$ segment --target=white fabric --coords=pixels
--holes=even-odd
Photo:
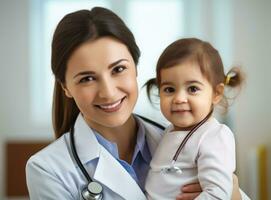
[[[235,170],[235,143],[233,134],[228,127],[218,122],[215,118],[211,118],[206,122],[195,132],[193,134],[185,145],[174,165],[181,168],[182,172],[170,173],[160,172],[166,167],[170,167],[173,157],[180,144],[188,132],[175,131],[171,131],[173,127],[171,126],[167,129],[154,155],[150,165],[151,167],[146,182],[146,188],[148,199],[162,200],[173,200],[180,192],[180,187],[190,183],[194,183],[199,181],[203,191],[201,193],[196,199],[198,200],[217,199],[227,200],[231,199],[233,182],[232,177],[233,173]]]
[[[30,197],[31,200],[82,200],[81,191],[85,186],[87,184],[85,178],[78,167],[71,152],[69,133],[66,133],[57,140],[31,157],[27,162],[26,171],[27,184]],[[120,200],[118,199],[137,200],[146,199],[139,187],[131,177],[125,170],[98,142],[94,134],[85,122],[80,114],[75,124],[75,143],[78,154],[84,166],[87,170],[90,176],[99,181],[103,187],[104,200]],[[153,154],[161,138],[161,130],[144,121],[139,118],[138,121],[145,127],[147,141],[150,151]]]
[[[71,151],[69,133],[66,134],[30,158],[27,163],[26,170],[27,183],[30,199],[37,200],[58,200],[62,199],[69,200],[82,200],[81,191],[87,185],[85,178],[73,158]],[[82,116],[80,115],[75,124],[75,144],[79,157],[90,176],[102,184],[103,188],[104,200],[118,199],[141,200],[146,199],[146,198],[139,186],[129,174],[110,153],[103,148],[98,142],[94,134],[85,122]],[[154,152],[156,147],[160,140],[162,131],[138,119],[144,126],[147,136],[146,136],[150,151]]]

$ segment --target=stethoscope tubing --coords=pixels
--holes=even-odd
[[[71,126],[70,135],[70,140],[72,153],[75,160],[78,165],[78,166],[83,174],[87,180],[88,182],[92,182],[93,181],[84,167],[80,159],[79,158],[75,145],[74,136],[74,126],[75,125]]]
[[[197,129],[203,125],[210,117],[212,114],[213,110],[211,110],[205,118],[192,128],[189,132],[185,137],[179,146],[174,155],[172,159],[172,164],[174,164],[178,158],[181,151],[182,150],[189,139]]]

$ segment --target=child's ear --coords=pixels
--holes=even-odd
[[[218,104],[223,97],[224,93],[224,85],[225,84],[221,83],[219,84],[215,87],[213,99],[213,104]]]
[[[65,84],[61,83],[61,86],[64,91],[66,96],[69,98],[73,98],[71,94],[70,93],[70,92],[67,88]]]

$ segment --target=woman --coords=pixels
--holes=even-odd
[[[109,10],[102,8],[94,8],[90,11],[83,10],[66,15],[60,22],[55,31],[52,44],[52,70],[55,76],[55,86],[53,104],[53,124],[57,140],[30,158],[26,166],[27,182],[29,193],[31,199],[83,199],[86,189],[87,181],[74,157],[71,139],[74,135],[75,148],[83,166],[92,179],[99,183],[98,188],[102,187],[103,199],[145,199],[144,190],[144,184],[151,157],[160,139],[162,130],[132,114],[138,95],[136,77],[137,73],[136,68],[140,52],[135,42],[133,35],[120,18]],[[186,191],[183,195],[176,199],[194,199],[201,190],[199,184],[194,184],[181,189]],[[71,135],[70,130],[74,125],[74,130]]]

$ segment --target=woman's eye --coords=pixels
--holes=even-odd
[[[166,87],[162,90],[166,93],[172,93],[176,90],[172,87]]]
[[[81,78],[79,82],[80,83],[85,83],[91,81],[95,80],[93,79],[95,78],[91,76],[88,76]]]
[[[191,86],[188,88],[188,92],[191,93],[196,93],[199,89],[199,88],[195,86]]]
[[[117,66],[113,69],[113,73],[119,73],[125,70],[127,68],[124,66]]]

